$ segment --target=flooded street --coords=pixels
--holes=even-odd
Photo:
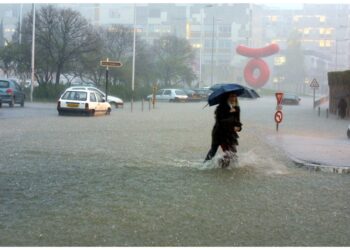
[[[266,142],[266,136],[276,133],[274,118],[276,103],[274,96],[254,100],[240,100],[243,129],[240,136],[238,151],[239,164],[228,169],[218,169],[215,163],[203,165],[203,160],[210,146],[210,135],[214,120],[214,107],[202,109],[205,103],[159,103],[155,109],[141,111],[141,103],[136,102],[132,114],[128,103],[123,109],[113,110],[110,116],[90,117],[58,116],[55,104],[26,104],[25,109],[3,107],[0,111],[0,136],[2,145],[0,155],[0,246],[350,246],[350,221],[349,206],[350,175],[345,175],[316,172],[298,168],[282,151]],[[331,117],[326,120],[324,109],[319,118],[312,108],[311,99],[304,98],[299,106],[283,106],[284,118],[278,133],[339,138],[346,137],[345,132],[348,122]]]

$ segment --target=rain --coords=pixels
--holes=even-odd
[[[23,4],[0,4],[0,16],[2,31],[0,35],[0,83],[15,78],[27,96],[24,105],[7,103],[3,96],[0,111],[0,135],[2,146],[0,153],[0,246],[109,246],[116,247],[131,246],[192,247],[215,246],[350,246],[350,221],[349,206],[350,141],[347,135],[350,114],[349,57],[349,4],[305,4],[223,3],[216,4],[196,3],[76,4],[72,3],[50,4]],[[210,147],[217,105],[210,106],[207,101],[214,84],[238,83],[260,97],[238,96],[242,126],[235,157],[227,168],[222,168],[219,161],[225,156],[221,148],[210,161],[203,162]],[[58,101],[65,88],[81,85],[93,86],[110,95],[124,100],[122,105],[112,105],[110,114],[91,117],[83,115],[58,115]],[[58,50],[59,42],[44,43],[47,25],[74,16],[82,26],[73,33],[67,30],[67,36],[78,37],[84,48],[66,40],[69,53]],[[180,89],[184,91],[207,91],[208,95],[195,98],[162,100],[157,94],[164,89]],[[59,53],[67,59],[58,67]],[[52,37],[61,38],[62,30],[52,33]],[[36,36],[32,38],[34,9]],[[347,104],[343,116],[340,99]],[[22,62],[10,55],[22,55]],[[55,22],[46,22],[51,17],[57,18]],[[45,50],[45,45],[51,49],[51,54]]]

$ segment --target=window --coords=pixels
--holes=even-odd
[[[62,99],[67,100],[73,100],[86,101],[87,99],[87,94],[86,92],[78,91],[67,91],[62,97]]]
[[[96,97],[94,93],[90,93],[90,102],[96,102]]]
[[[280,57],[275,57],[274,62],[275,60],[274,64],[277,65],[281,65],[285,64],[286,60],[286,57],[282,56],[278,56]]]
[[[0,88],[8,88],[9,86],[9,82],[5,81],[0,81]]]
[[[103,102],[103,98],[101,94],[97,92],[94,92],[97,98],[97,102]]]
[[[276,22],[278,19],[278,17],[276,16],[270,16],[268,17],[271,22]]]
[[[165,90],[164,93],[164,95],[171,95],[171,90]]]
[[[319,18],[320,22],[324,23],[326,19],[326,17],[324,16],[320,16]]]

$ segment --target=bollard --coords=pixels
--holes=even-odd
[[[318,115],[320,118],[320,107],[318,107]]]
[[[327,107],[326,112],[326,117],[327,119],[329,115],[329,111]]]
[[[151,99],[149,99],[149,111],[151,111]]]
[[[144,110],[144,98],[142,98],[142,113]]]

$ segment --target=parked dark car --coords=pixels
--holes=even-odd
[[[2,100],[0,95],[0,109],[2,106]]]
[[[299,105],[299,104],[301,100],[302,99],[298,96],[294,94],[289,94],[287,93],[283,95],[282,104],[285,105]]]
[[[201,98],[202,101],[207,101],[208,97],[212,92],[213,91],[208,88],[210,87],[202,87],[204,88],[199,88],[193,89]]]
[[[195,91],[191,89],[181,89],[186,93],[187,97],[188,95],[187,102],[198,102],[202,100],[200,95]]]
[[[15,105],[13,104],[20,104],[22,108],[24,105],[25,98],[25,94],[21,87],[15,80],[11,79],[0,79],[0,94],[1,102],[4,103],[8,103],[11,108]]]

